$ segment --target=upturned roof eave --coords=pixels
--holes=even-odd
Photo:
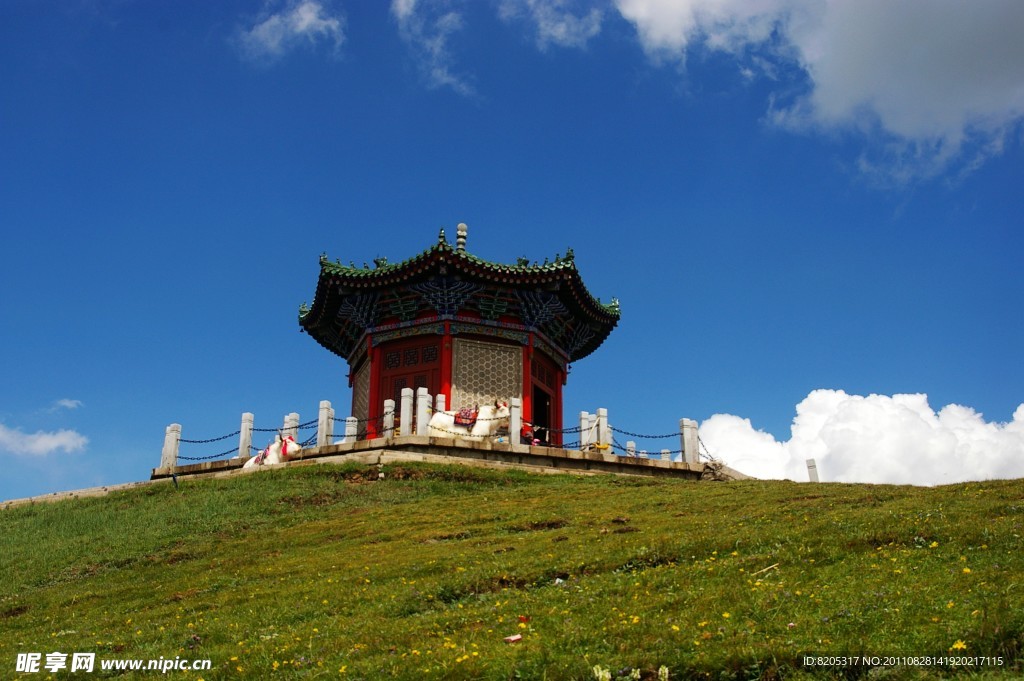
[[[320,260],[321,270],[318,282],[317,296],[319,300],[325,276],[335,283],[362,289],[371,289],[377,286],[387,286],[425,273],[424,267],[441,263],[453,265],[463,274],[476,275],[484,274],[486,279],[500,283],[528,286],[549,283],[553,277],[563,276],[565,281],[569,282],[582,309],[608,322],[620,319],[620,314],[617,303],[605,304],[591,294],[583,282],[573,258],[559,259],[552,263],[527,265],[512,265],[490,262],[453,247],[445,242],[439,242],[420,253],[399,263],[381,265],[372,269],[347,266],[329,260],[323,255]]]
[[[432,276],[449,266],[461,275],[514,287],[531,287],[559,282],[559,296],[574,312],[590,319],[599,326],[600,332],[571,358],[572,362],[587,357],[603,344],[622,316],[617,300],[605,304],[591,294],[582,280],[570,249],[566,257],[542,264],[500,264],[481,259],[442,240],[423,251],[399,263],[376,262],[375,268],[348,266],[328,260],[325,254],[320,256],[320,271],[313,303],[310,307],[301,306],[298,320],[301,328],[327,350],[347,360],[352,350],[345,339],[334,339],[322,331],[322,324],[333,299],[345,288],[366,291]]]

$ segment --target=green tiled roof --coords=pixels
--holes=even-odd
[[[388,315],[387,310],[425,309],[430,297],[422,294],[424,288],[441,286],[440,294],[443,299],[454,280],[465,292],[458,304],[485,314],[495,309],[494,300],[503,299],[499,307],[515,317],[517,308],[527,327],[535,326],[558,344],[560,339],[570,360],[586,356],[602,342],[620,318],[619,303],[614,298],[607,305],[591,295],[584,285],[577,269],[572,249],[542,263],[532,263],[520,257],[515,264],[496,263],[482,259],[447,241],[442,230],[437,242],[424,251],[401,262],[392,263],[378,257],[372,265],[345,264],[321,254],[318,286],[312,306],[300,306],[299,324],[320,343],[335,353],[347,357],[356,338]],[[361,306],[362,312],[354,314],[352,306]],[[537,314],[537,305],[544,309]],[[383,299],[390,302],[378,305]]]

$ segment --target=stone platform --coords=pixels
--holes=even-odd
[[[339,463],[354,462],[372,465],[400,462],[422,462],[467,465],[501,469],[518,469],[543,473],[606,474],[680,478],[696,480],[705,479],[734,480],[748,477],[727,467],[715,468],[707,464],[691,464],[651,458],[626,457],[595,451],[568,450],[559,448],[432,437],[421,435],[410,435],[365,440],[303,449],[300,457],[279,466],[319,463]],[[173,469],[153,468],[151,479],[156,480],[177,476],[215,476],[240,472],[245,460],[237,458],[179,466]]]

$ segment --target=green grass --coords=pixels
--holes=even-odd
[[[539,475],[407,464],[385,467],[383,481],[363,466],[303,466],[222,480],[181,480],[181,486],[159,485],[98,497],[0,511],[0,677],[14,676],[18,652],[95,652],[98,658],[211,659],[210,672],[170,672],[169,678],[295,678],[594,679],[596,667],[652,680],[663,665],[673,679],[940,678],[1010,679],[1024,677],[1024,526],[1024,482],[1000,481],[931,488],[748,481],[725,483]],[[803,656],[953,656],[1002,658],[1002,666],[941,668],[847,666],[815,671],[802,667]],[[154,678],[153,671],[121,674],[127,678]]]

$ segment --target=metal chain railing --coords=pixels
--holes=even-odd
[[[178,458],[180,459],[194,461],[203,461],[223,458],[238,451],[238,447],[237,446],[233,448],[217,454],[200,457],[194,457],[184,456],[179,454]],[[185,442],[185,440],[181,440],[181,442]]]
[[[202,440],[179,439],[179,443],[196,444],[206,444],[223,440],[240,434],[240,430],[223,436]]]
[[[638,433],[610,426],[607,427],[615,433],[641,439],[664,439],[678,437],[678,432],[654,435]],[[223,458],[238,452],[238,446],[222,452],[206,456],[190,456],[178,455],[179,459],[190,461],[205,461]],[[224,440],[240,435],[241,431],[237,430],[225,435],[207,439],[178,439],[181,444],[207,444]],[[549,433],[566,434],[581,433],[593,427],[574,426],[567,428],[540,427]],[[363,425],[375,423],[381,431],[390,430],[394,432],[395,428],[384,429],[384,415],[379,415],[355,420],[357,424]],[[704,442],[698,437],[699,446],[703,451],[698,450],[698,457],[713,462],[717,461],[716,457],[710,453]],[[295,426],[298,431],[318,428],[320,419],[313,419]],[[282,427],[252,428],[253,433],[275,433],[285,429]],[[467,433],[435,427],[432,430],[465,438]],[[316,442],[318,433],[314,433],[307,439],[299,443],[304,449]],[[628,449],[616,440],[613,435],[611,447],[628,455]],[[499,417],[476,418],[481,422],[508,420],[508,415]],[[580,440],[562,444],[563,449],[579,448]],[[333,422],[341,424],[348,423],[349,418],[334,417]],[[360,428],[357,433],[357,438],[364,438],[367,432],[367,428]],[[684,449],[668,450],[668,455],[685,454]],[[262,449],[250,444],[251,451],[258,453]],[[427,410],[432,413],[438,411],[433,405],[428,405]],[[474,437],[497,437],[497,435],[469,436]],[[523,425],[536,426],[524,420]],[[458,410],[447,410],[443,413],[452,413]],[[653,452],[660,455],[663,451]],[[395,412],[396,421],[399,414]]]
[[[699,446],[698,453],[699,458],[702,454],[706,460],[713,462],[719,462],[718,458],[712,454],[710,452],[705,444],[698,434],[698,442]],[[700,452],[700,448],[703,448],[703,452]]]
[[[560,429],[545,426],[541,426],[541,428],[547,431],[553,433],[570,434],[579,433],[583,430],[578,426],[568,428]]]
[[[628,449],[622,445],[616,440],[613,437],[612,447],[619,450],[628,455]],[[678,450],[668,450],[667,452],[670,457],[679,454],[684,454],[684,450],[680,449]],[[666,452],[659,450],[656,452],[652,452],[648,451],[648,459],[652,454],[658,454],[659,456],[666,453]],[[639,452],[642,450],[634,450],[634,456],[639,458]]]
[[[375,417],[370,417],[362,419],[356,419],[355,422],[360,424],[364,423],[368,423],[372,421],[382,421],[383,416],[377,416]],[[332,419],[336,423],[346,423],[350,417],[337,417],[337,416]]]
[[[632,437],[635,437],[643,439],[664,439],[673,437],[677,437],[681,434],[677,431],[673,433],[662,435],[646,435],[623,430],[610,426],[609,429],[615,432]]]
[[[319,419],[315,419],[299,424],[296,427],[299,431],[317,427],[318,425]],[[253,428],[251,432],[268,432],[272,433],[281,430],[286,430],[282,425],[281,427],[265,428]]]

